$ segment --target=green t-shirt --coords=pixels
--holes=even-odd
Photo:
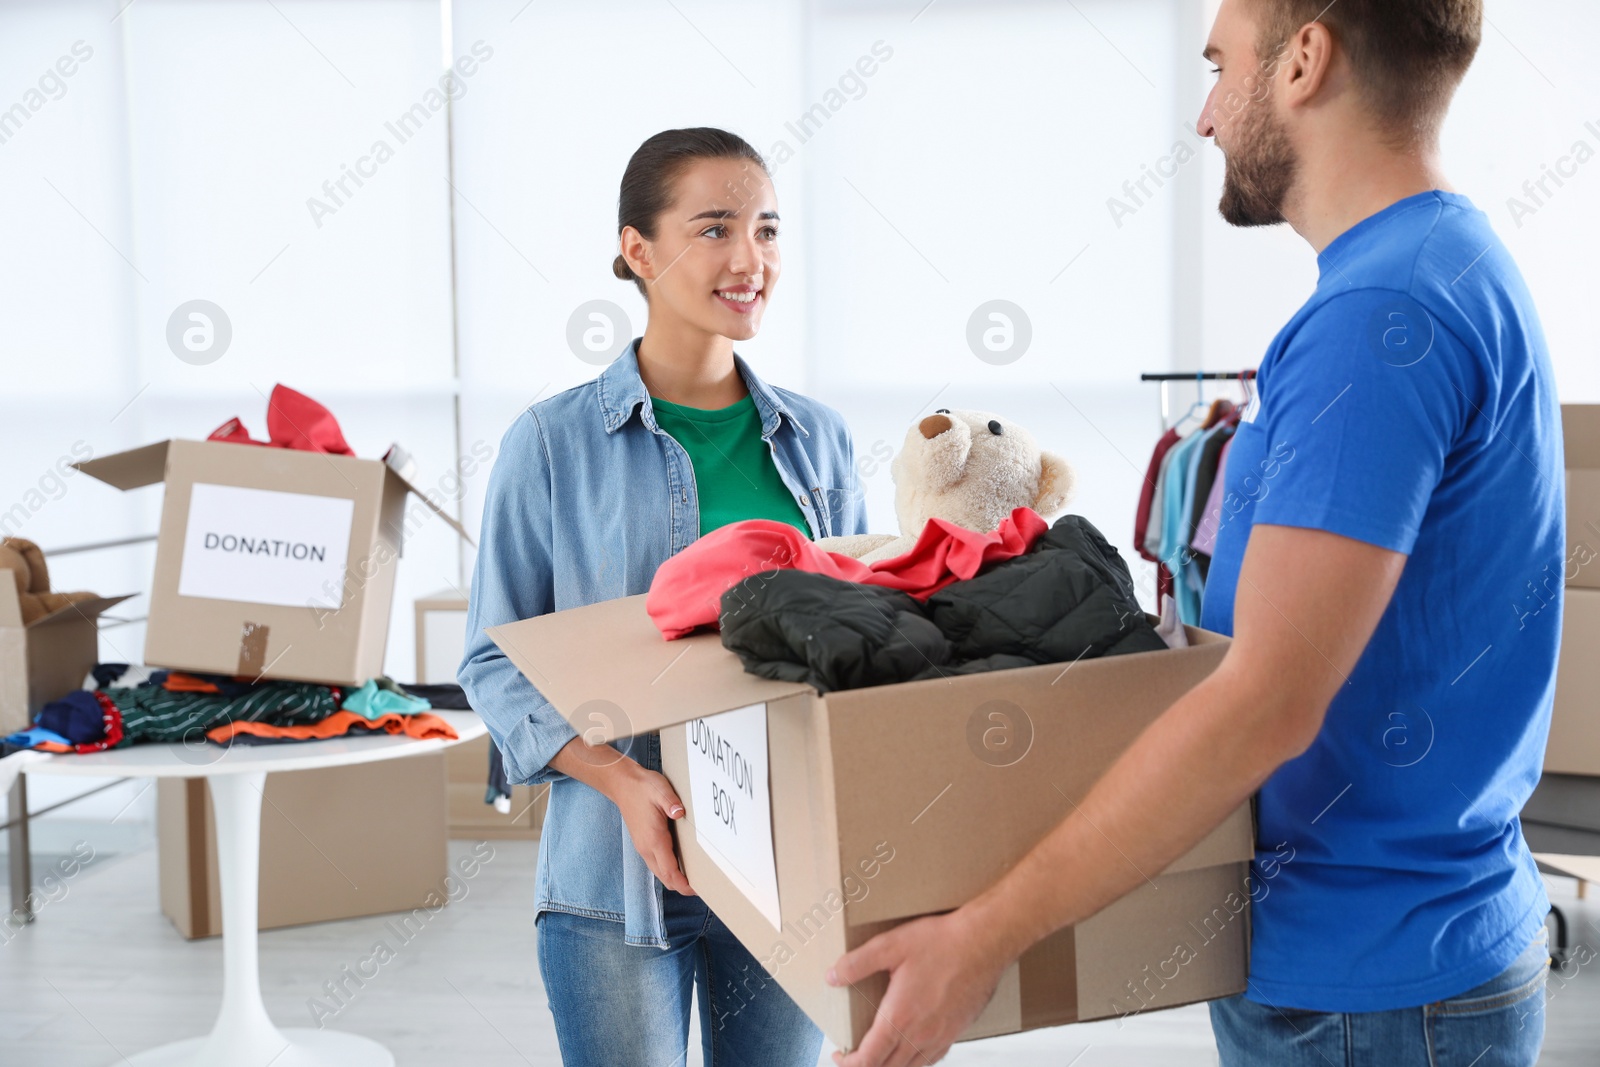
[[[811,529],[798,503],[780,477],[767,442],[761,436],[761,420],[752,398],[748,395],[734,404],[720,409],[699,409],[650,398],[657,424],[681,444],[690,456],[698,495],[701,536],[732,522],[750,519],[767,519],[790,523],[809,537]]]

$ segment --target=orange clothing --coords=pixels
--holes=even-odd
[[[459,736],[451,725],[439,716],[427,713],[404,715],[389,713],[372,720],[353,712],[339,711],[313,724],[278,726],[260,722],[236,721],[208,730],[206,736],[210,741],[227,745],[239,734],[248,734],[262,741],[281,741],[286,742],[322,739],[372,732],[403,733],[413,738],[454,740]]]

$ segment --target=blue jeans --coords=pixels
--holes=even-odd
[[[698,991],[704,1063],[709,1067],[815,1067],[823,1035],[701,900],[669,891],[663,893],[665,930],[671,946],[664,949],[626,944],[624,923],[553,911],[542,912],[537,921],[539,966],[556,1026],[564,1067],[681,1067],[687,1060],[692,989]]]
[[[1503,974],[1456,997],[1415,1008],[1365,1013],[1323,1013],[1262,1005],[1239,996],[1211,1003],[1211,1017],[1223,1067],[1533,1067],[1539,1058],[1545,1027],[1545,984],[1549,966],[1547,935],[1543,930],[1523,953]]]

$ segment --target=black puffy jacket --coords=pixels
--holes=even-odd
[[[1138,605],[1126,563],[1093,525],[1079,515],[1060,518],[1027,554],[996,564],[972,579],[956,582],[921,602],[905,593],[802,571],[785,570],[748,577],[723,595],[719,618],[723,645],[738,654],[748,671],[771,679],[806,682],[823,692],[1167,648]]]

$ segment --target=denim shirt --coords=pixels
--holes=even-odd
[[[685,448],[658,426],[637,366],[637,338],[598,378],[528,407],[508,429],[491,472],[470,596],[465,651],[457,678],[501,751],[509,783],[550,784],[549,804],[540,843],[535,908],[623,921],[627,943],[666,948],[661,885],[637,853],[616,806],[599,792],[548,767],[549,759],[578,734],[484,633],[488,627],[647,591],[659,565],[698,538],[700,518],[693,468]],[[756,406],[777,470],[809,521],[812,538],[868,532],[848,428],[838,412],[805,396],[765,385],[737,354],[734,361]],[[650,732],[616,744],[647,769],[660,770],[660,735]]]

